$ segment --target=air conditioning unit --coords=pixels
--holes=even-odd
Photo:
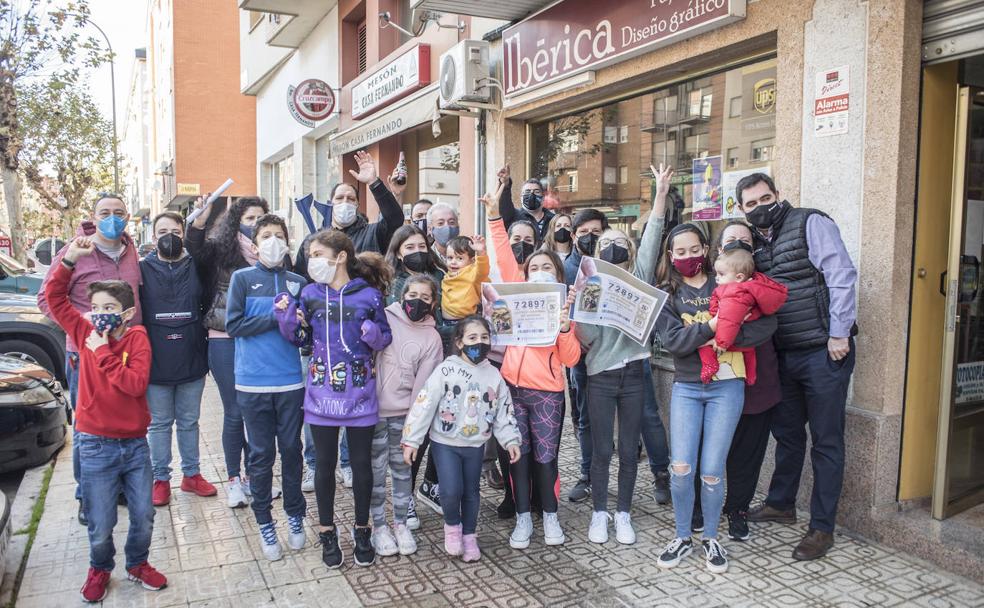
[[[462,40],[442,55],[440,61],[440,107],[447,109],[459,109],[466,108],[475,103],[490,103],[492,90],[489,85],[490,71],[490,45],[486,40]]]

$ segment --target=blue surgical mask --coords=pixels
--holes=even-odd
[[[255,226],[249,225],[240,224],[239,229],[240,233],[244,235],[247,239],[252,240],[255,230]]]
[[[435,241],[442,246],[446,246],[450,240],[459,236],[459,226],[450,226],[446,225],[444,226],[432,228],[432,233]]]
[[[121,217],[112,215],[103,219],[99,220],[98,225],[99,232],[107,239],[112,240],[116,240],[120,238],[126,225],[125,220]]]

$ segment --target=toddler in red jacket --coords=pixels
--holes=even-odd
[[[710,383],[719,370],[718,353],[729,351],[742,352],[744,358],[746,383],[753,386],[756,380],[756,357],[754,348],[738,348],[732,347],[744,321],[757,319],[764,315],[774,315],[785,302],[787,297],[787,287],[756,271],[752,253],[743,247],[724,250],[714,263],[717,286],[712,294],[709,313],[718,317],[713,346],[709,345],[699,348],[699,355],[702,363],[701,378],[704,383]]]

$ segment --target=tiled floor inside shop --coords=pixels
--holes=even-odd
[[[649,469],[641,465],[632,517],[639,537],[635,546],[621,546],[613,539],[601,546],[587,541],[590,506],[562,501],[560,516],[568,538],[564,547],[545,547],[538,519],[533,544],[523,552],[508,546],[512,523],[495,519],[499,493],[484,486],[479,532],[484,559],[471,565],[449,557],[443,551],[441,518],[422,506],[422,527],[416,534],[420,550],[415,556],[381,558],[370,568],[352,566],[349,541],[342,541],[349,560],[340,571],[323,567],[312,529],[306,549],[290,553],[277,563],[264,560],[251,510],[231,510],[225,506],[224,466],[220,441],[221,407],[214,384],[208,383],[202,410],[202,473],[212,482],[222,481],[218,498],[202,498],[181,493],[178,473],[171,505],[157,510],[150,562],[169,577],[168,588],[154,593],[126,581],[122,563],[117,564],[106,606],[215,606],[242,608],[257,606],[498,607],[627,606],[837,606],[984,606],[984,587],[888,548],[838,534],[835,547],[826,559],[805,563],[791,560],[791,549],[804,532],[801,526],[766,525],[754,528],[750,542],[724,542],[732,565],[727,575],[710,575],[696,552],[677,568],[667,572],[656,567],[657,554],[673,533],[673,509],[652,502]],[[79,592],[89,563],[86,530],[77,523],[69,449],[59,456],[42,520],[16,605],[20,608],[73,606],[81,603]],[[564,496],[576,477],[578,451],[568,423],[561,457],[562,489]],[[348,527],[353,521],[351,490],[339,491],[339,522]],[[126,511],[122,507],[116,534],[119,563],[126,533]],[[275,517],[286,527],[280,501],[275,501]],[[307,494],[309,515],[316,516],[314,494]]]

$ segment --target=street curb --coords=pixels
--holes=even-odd
[[[6,606],[10,604],[12,595],[23,560],[27,557],[25,553],[28,543],[29,535],[17,533],[30,525],[32,514],[39,496],[42,490],[44,477],[47,470],[55,466],[59,453],[54,459],[43,465],[27,470],[24,475],[11,508],[11,527],[13,535],[4,566],[3,584],[0,588],[0,606]]]

